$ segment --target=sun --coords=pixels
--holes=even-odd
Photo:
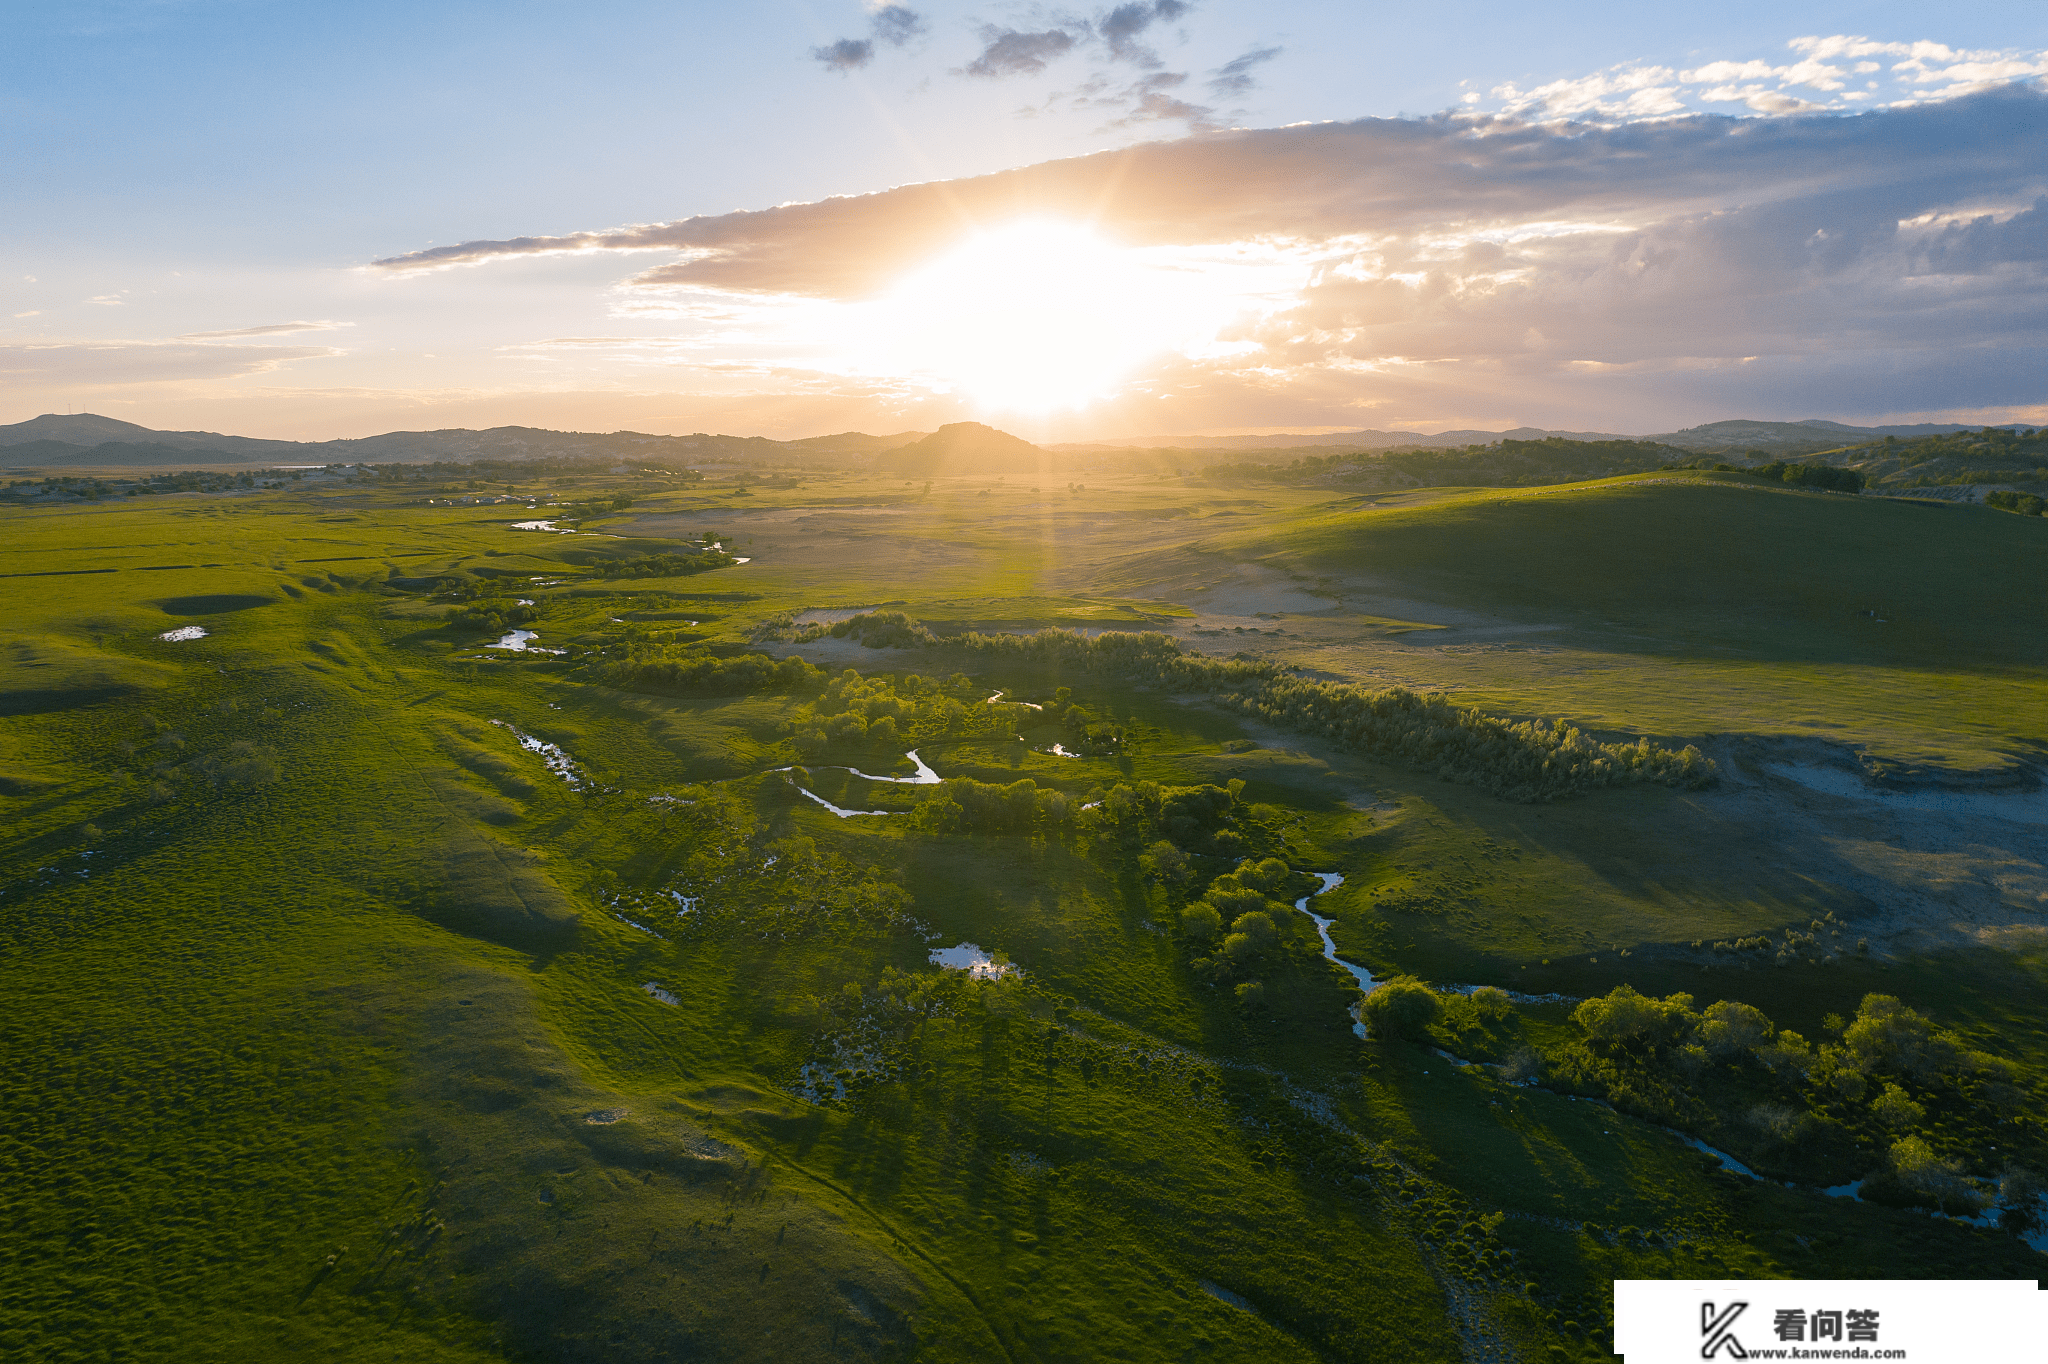
[[[1081,406],[1110,392],[1146,360],[1174,346],[1181,319],[1170,272],[1160,271],[1076,225],[1029,220],[977,234],[955,250],[906,276],[877,304],[865,333],[878,361],[899,372],[923,374],[969,394],[990,409],[1031,413]]]

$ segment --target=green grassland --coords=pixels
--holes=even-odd
[[[1487,1018],[1454,994],[1418,1040],[1354,1036],[1355,990],[1287,902],[1333,871],[1346,882],[1316,901],[1342,955],[1379,973],[1577,998],[1616,987],[1744,1001],[1816,1040],[1871,993],[1894,995],[2011,1067],[1995,1104],[1981,1078],[1907,1077],[1930,1147],[1973,1177],[2048,1167],[2048,965],[2034,908],[2006,892],[1991,934],[1898,930],[1867,849],[1755,771],[1747,744],[1826,740],[1898,776],[2021,778],[2043,743],[2040,519],[1653,477],[1356,502],[1265,487],[1254,497],[1152,475],[1084,489],[841,478],[658,491],[600,475],[555,486],[562,501],[631,491],[640,501],[569,536],[511,530],[523,509],[439,506],[370,484],[1,509],[0,922],[5,924],[0,1346],[33,1359],[1567,1359],[1604,1357],[1607,1281],[1649,1275],[2034,1277],[2038,1254],[2004,1229],[1960,1223],[1906,1190],[1856,1202],[1819,1190],[1874,1175],[1894,1134],[1815,1077],[1781,1082],[1748,1060],[1700,1072],[1703,1092],[1732,1096],[1725,1122],[1687,1128],[1795,1188],[1730,1175],[1674,1135],[1663,1052],[1589,1052],[1569,1003],[1524,1002]],[[1608,734],[1714,739],[1727,781],[1709,792],[1635,786],[1525,806],[1127,678],[1001,662],[962,631],[1146,628],[1372,685],[1393,673],[1502,714],[1564,716]],[[729,664],[764,650],[885,678],[901,717],[890,742],[823,733],[822,685],[635,687],[607,668],[638,650]],[[1245,855],[1289,863],[1270,943],[1239,960],[1190,936],[1180,913]],[[1060,814],[942,828],[908,776],[910,746],[947,780],[1058,792]],[[805,615],[887,607],[920,618],[942,642],[903,650],[792,638]],[[751,562],[673,578],[599,578],[599,565],[692,547],[708,531]],[[1841,949],[1773,959],[1696,945],[1800,929],[1843,924]],[[541,653],[499,650],[451,612],[523,600]],[[1082,808],[1154,782],[1163,794],[1221,788],[1200,820]],[[1057,687],[1119,736],[1082,757],[1058,757]],[[984,982],[930,964],[932,947],[996,949],[1024,975]],[[1804,1145],[1743,1123],[1756,1104],[1808,1113]],[[1525,1048],[1544,1057],[1544,1084],[1514,1085],[1494,1066]],[[1976,857],[2020,864],[2037,854],[1985,833]]]

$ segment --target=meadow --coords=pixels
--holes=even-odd
[[[2033,807],[2048,716],[2037,614],[2048,524],[1992,510],[1749,487],[1705,473],[1363,498],[1148,475],[1088,487],[831,475],[699,482],[595,470],[519,485],[527,504],[457,505],[380,478],[1,509],[0,922],[5,924],[0,1346],[21,1359],[1272,1359],[1604,1359],[1609,1280],[1666,1275],[2036,1277],[2033,1176],[2048,1173],[2044,829]],[[1701,749],[1715,780],[1501,794],[1304,719],[1244,709],[1222,664],[1340,687],[1409,686],[1507,723],[1567,721],[1601,744]],[[1047,629],[1158,634],[1201,686],[991,641]],[[1309,901],[1350,963],[1426,983],[1416,1017],[1357,1035],[1358,990],[1292,903],[1318,889],[1314,872],[1344,879]],[[1716,1001],[1752,1005],[1769,1025],[1734,1046]],[[1007,972],[944,970],[930,954],[971,943]],[[895,634],[829,631],[875,611],[901,614]],[[513,527],[575,507],[574,533]],[[1865,785],[1851,797],[1801,779],[1823,770]]]

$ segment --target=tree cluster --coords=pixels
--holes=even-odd
[[[617,559],[600,560],[590,565],[592,574],[601,579],[664,577],[682,576],[733,565],[737,561],[735,557],[720,550],[707,548],[692,552],[639,555]]]
[[[927,647],[939,644],[939,638],[922,623],[902,612],[893,610],[860,613],[832,624],[817,623],[804,627],[795,637],[800,644],[827,638],[850,638],[869,648],[906,648]]]
[[[2048,502],[2041,497],[2032,494],[2005,490],[1989,492],[1985,498],[1985,505],[2027,516],[2042,516],[2048,508]]]
[[[793,713],[783,725],[802,754],[812,757],[836,745],[887,747],[926,738],[1008,734],[1012,731],[1018,706],[986,704],[980,697],[976,685],[962,674],[944,680],[911,674],[896,678],[880,675],[866,677],[849,667],[827,682],[820,697]]]
[[[748,653],[723,658],[703,648],[680,645],[659,645],[636,650],[631,657],[601,666],[596,675],[605,684],[626,689],[692,695],[727,695],[760,692],[804,690],[824,683],[827,674],[798,657],[778,659],[764,653]]]
[[[1691,745],[1676,751],[1641,740],[1634,744],[1603,744],[1563,721],[1509,721],[1398,687],[1376,690],[1296,678],[1271,662],[1241,659],[1221,660],[1187,649],[1160,632],[1105,632],[1091,637],[1063,628],[1025,635],[967,633],[958,642],[970,649],[1046,669],[1100,672],[1178,692],[1210,692],[1220,703],[1270,723],[1319,735],[1362,752],[1525,803],[1545,801],[1601,787],[1648,782],[1693,789],[1713,784],[1715,765]]]
[[[531,624],[540,618],[541,610],[532,603],[501,597],[488,597],[449,612],[446,617],[449,627],[459,631],[475,631],[499,634]]]
[[[1867,994],[1853,1019],[1827,1021],[1838,1041],[1812,1041],[1747,1004],[1722,1000],[1696,1012],[1692,995],[1677,993],[1658,1000],[1625,985],[1578,1005],[1572,1016],[1582,1040],[1545,1058],[1549,1077],[1566,1086],[1600,1093],[1619,1106],[1656,1120],[1717,1132],[1716,1139],[1783,1163],[1808,1152],[1832,1150],[1836,1161],[1846,1157],[1859,1134],[1884,1152],[1877,1193],[1889,1183],[1898,1196],[1983,1206],[1990,1197],[1964,1177],[1962,1160],[1942,1149],[1968,1151],[1925,1120],[1931,1107],[2009,1115],[2023,1099],[2009,1063],[1979,1050],[1892,995]]]
[[[1865,475],[1856,469],[1820,463],[1791,463],[1775,461],[1769,464],[1743,471],[1755,477],[1794,486],[1853,493],[1860,493],[1865,485]]]
[[[927,832],[1020,833],[1055,829],[1069,824],[1078,812],[1080,803],[1058,789],[1039,788],[1033,779],[1025,778],[1010,784],[983,783],[970,778],[953,778],[938,785],[913,809],[911,822],[914,828]]]

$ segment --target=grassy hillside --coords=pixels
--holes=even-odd
[[[2024,608],[2039,519],[1707,486],[1639,482],[1336,511],[1322,493],[1239,499],[1158,480],[1087,490],[840,480],[792,489],[680,488],[564,535],[512,529],[525,508],[426,506],[415,490],[333,485],[0,510],[12,613],[0,626],[0,979],[9,999],[0,1090],[0,1341],[21,1358],[646,1359],[1561,1359],[1602,1357],[1608,1279],[1667,1274],[2028,1276],[2037,1254],[2009,1232],[1931,1215],[1939,1200],[1891,1176],[1880,1084],[1914,1094],[1930,1156],[1989,1186],[2009,1163],[2048,1171],[2040,947],[2026,934],[1922,942],[1888,919],[1863,841],[1815,838],[1812,812],[1748,788],[1611,790],[1547,806],[1516,805],[1144,682],[946,641],[899,650],[800,634],[799,616],[897,604],[952,634],[1051,625],[1171,629],[1212,647],[1332,651],[1349,612],[1219,615],[1215,597],[1251,571],[1562,627],[1620,671],[1568,680],[1571,696],[1657,733],[1770,733],[1728,717],[1812,679],[1814,711],[2016,754],[2036,713],[1975,692],[2034,697],[2037,646],[1995,620]],[[2011,1074],[1873,1067],[1867,1096],[1743,1050],[1686,1074],[1729,1102],[1699,1132],[1796,1188],[1734,1178],[1672,1135],[1676,1053],[1599,1049],[1559,1001],[1624,985],[1744,1001],[1818,1040],[1876,990],[2010,1060]],[[1355,990],[1293,903],[1315,871],[1346,879],[1313,903],[1351,962],[1532,996],[1490,1015],[1453,993],[1417,1037],[1354,1035]],[[668,577],[601,576],[710,533],[744,562]],[[1405,649],[1460,631],[1389,609],[1348,648]],[[930,951],[974,943],[1023,969],[994,982],[939,968]],[[1211,902],[1266,919],[1212,940],[1182,910]],[[629,485],[581,475],[553,495],[589,507]],[[644,685],[631,660],[688,661],[688,685]],[[1885,1201],[1827,1198],[1819,1188],[1875,1175]],[[761,648],[819,663],[758,683]],[[2036,852],[1988,829],[2005,877]],[[1486,681],[1516,712],[1547,681]],[[948,786],[899,784],[912,746]],[[1769,934],[1778,957],[1701,945]],[[1529,1049],[1541,1086],[1492,1067]],[[531,649],[489,649],[518,620]],[[1720,686],[1673,691],[1670,669]]]
[[[1521,660],[1493,658],[1492,675],[1468,694],[1488,704],[1664,733],[1806,733],[1846,739],[1889,761],[1961,770],[2008,765],[2048,743],[2047,641],[2024,627],[2036,581],[2048,570],[2048,537],[2037,522],[1984,509],[1756,488],[1731,475],[1650,475],[1551,489],[1440,492],[1404,505],[1331,509],[1231,543],[1233,551],[1360,594],[1436,602],[1545,631],[1518,641],[1541,650]],[[1462,691],[1456,663],[1437,674]]]

